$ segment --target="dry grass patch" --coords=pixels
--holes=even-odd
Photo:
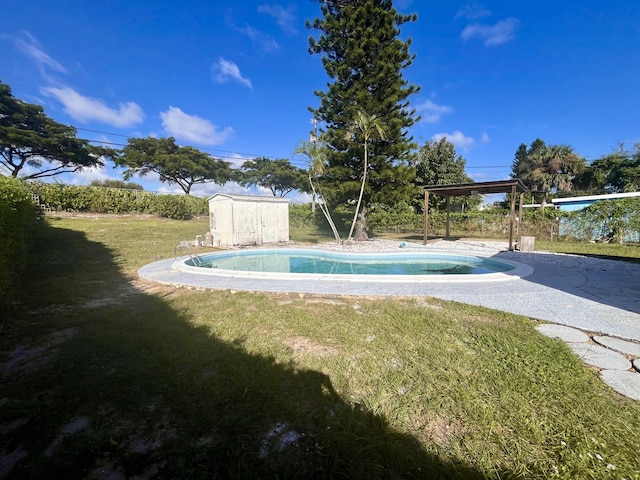
[[[295,357],[310,355],[317,357],[330,357],[338,354],[340,350],[338,348],[328,345],[322,344],[305,337],[292,337],[284,340],[283,342],[287,347],[291,349]]]

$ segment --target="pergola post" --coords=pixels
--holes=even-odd
[[[519,200],[518,223],[518,232],[517,241],[518,249],[522,251],[522,226],[523,210],[524,192],[523,192],[521,193],[520,194]]]
[[[447,196],[446,199],[447,216],[446,219],[446,233],[445,237],[449,240],[450,234],[450,196]]]
[[[515,211],[516,191],[516,187],[514,184],[511,189],[511,198],[510,217],[509,240],[509,250],[512,251],[514,250],[513,245],[513,239],[515,219]]]
[[[426,189],[424,195],[424,216],[423,239],[423,244],[427,246],[428,234],[428,207],[429,193]]]

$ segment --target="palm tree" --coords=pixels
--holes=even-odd
[[[378,116],[374,115],[369,115],[359,109],[355,116],[352,129],[347,133],[348,137],[353,137],[358,130],[361,135],[364,147],[364,159],[362,180],[359,195],[353,220],[347,240],[351,240],[353,233],[359,214],[367,178],[368,168],[368,146],[369,142],[376,133],[381,140],[384,140],[385,134],[385,128]]]
[[[318,178],[325,173],[326,163],[326,148],[322,143],[317,141],[311,142],[304,141],[299,144],[294,151],[295,154],[300,154],[307,157],[309,165],[307,173],[314,200],[317,197],[323,200],[318,204],[330,226],[338,244],[341,244],[341,238],[334,222],[332,218],[325,199],[322,192],[321,186]]]
[[[585,169],[585,161],[573,151],[571,147],[564,145],[550,145],[543,150],[537,166],[532,172],[532,176],[539,189],[544,192],[542,203],[543,207],[546,202],[548,192],[552,190],[569,191],[572,189],[573,179]]]
[[[523,143],[517,150],[512,168],[514,178],[520,179],[534,193],[542,193],[542,207],[546,204],[547,196],[550,191],[568,191],[572,189],[574,180],[586,167],[586,163],[584,159],[574,152],[572,147],[565,145],[546,145],[541,139],[536,139],[528,149]]]

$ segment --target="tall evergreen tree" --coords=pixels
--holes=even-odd
[[[414,58],[409,52],[411,41],[399,40],[400,26],[417,19],[417,15],[403,15],[394,10],[391,0],[323,0],[321,4],[322,17],[306,23],[308,27],[321,33],[317,38],[309,37],[309,53],[320,55],[325,69],[331,80],[326,91],[315,91],[321,102],[319,108],[310,108],[316,119],[324,123],[324,134],[328,147],[328,165],[322,179],[328,202],[347,204],[355,208],[362,184],[364,161],[364,145],[368,146],[368,172],[362,202],[364,211],[377,204],[390,205],[410,198],[416,188],[413,182],[415,170],[411,163],[413,143],[406,130],[416,122],[415,111],[409,107],[409,96],[419,91],[419,87],[410,84],[403,78],[402,71],[411,65]],[[385,126],[385,136],[365,142],[361,132],[354,136],[347,135],[360,110],[375,117]]]

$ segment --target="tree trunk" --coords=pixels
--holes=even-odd
[[[368,140],[365,136],[364,151],[364,168],[362,181],[355,213],[348,237],[348,240],[351,240],[354,230],[354,228],[358,222],[360,208],[366,183],[367,174],[368,168],[368,155],[367,142]],[[363,205],[363,212],[365,207]],[[364,234],[366,237],[366,232]]]
[[[340,244],[342,243],[341,238],[325,202],[321,203],[320,202],[319,206],[321,210],[329,224],[331,228],[337,243]],[[316,196],[316,190],[311,175],[308,176],[310,183],[312,189],[314,200]],[[321,192],[320,193],[320,197],[324,199]],[[320,187],[318,184],[318,190]]]
[[[357,220],[355,224],[355,233],[353,237],[355,241],[365,241],[370,239],[367,233],[366,207],[363,206],[361,213],[358,216]]]

